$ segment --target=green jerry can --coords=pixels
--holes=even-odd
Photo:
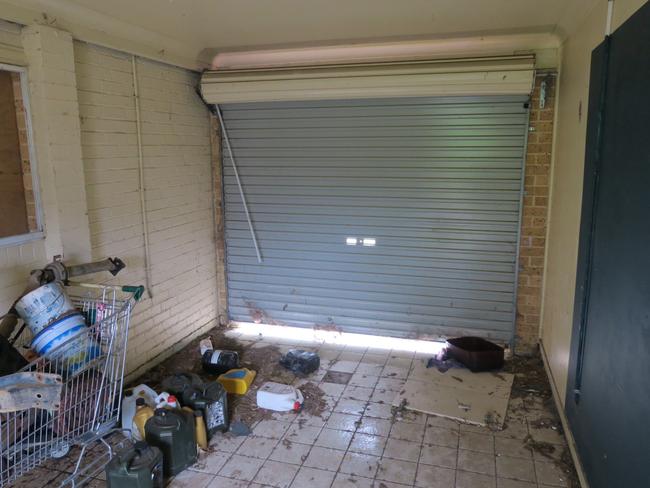
[[[163,488],[163,459],[162,452],[156,447],[149,446],[144,442],[138,442],[134,445],[128,447],[117,452],[107,465],[105,469],[108,488]]]
[[[228,431],[228,420],[227,393],[220,383],[213,381],[205,384],[199,387],[195,386],[187,388],[183,393],[182,398],[182,404],[189,407],[193,410],[198,410],[202,411],[206,426],[206,430],[209,437],[211,437],[218,431]]]
[[[154,416],[147,420],[145,427],[145,436],[147,443],[160,449],[163,456],[163,471],[165,476],[174,476],[196,462],[198,454],[194,418],[193,414],[184,410],[161,408],[155,410]]]

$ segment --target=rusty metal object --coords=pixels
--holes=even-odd
[[[54,374],[35,372],[23,372],[0,377],[0,413],[14,412],[34,408],[50,410],[54,410],[59,408],[61,399],[62,383],[62,378],[59,374]]]

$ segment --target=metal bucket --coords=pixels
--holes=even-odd
[[[64,314],[75,310],[63,287],[60,283],[54,282],[43,285],[36,289],[25,295],[16,303],[15,307],[19,315],[25,322],[34,336],[44,329],[48,324]]]

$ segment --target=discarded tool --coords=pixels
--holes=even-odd
[[[0,413],[16,412],[27,409],[36,408],[51,410],[59,409],[62,389],[62,377],[57,374],[27,372],[23,372],[0,377]]]

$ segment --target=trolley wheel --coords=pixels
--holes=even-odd
[[[67,443],[62,443],[57,446],[51,449],[50,453],[51,457],[55,459],[59,459],[65,457],[70,451],[70,445]]]

